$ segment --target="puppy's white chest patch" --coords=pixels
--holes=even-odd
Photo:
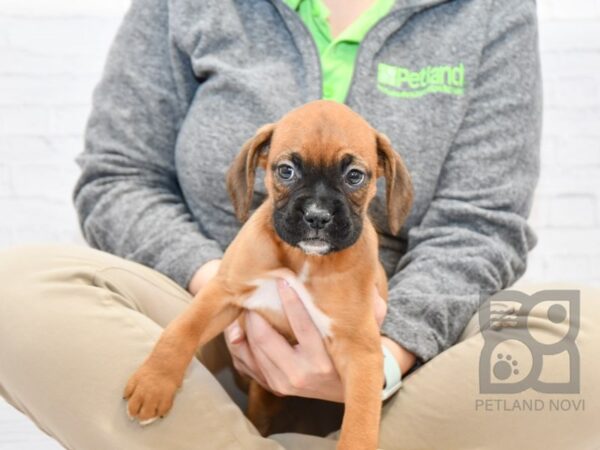
[[[320,333],[324,337],[331,337],[331,318],[329,317],[315,305],[312,296],[303,283],[307,280],[308,274],[308,268],[304,266],[298,278],[292,275],[288,276],[283,276],[300,298]],[[253,281],[252,284],[257,286],[256,290],[243,302],[242,306],[247,309],[251,310],[264,309],[270,310],[284,315],[284,311],[282,306],[277,287],[276,279],[272,278],[261,278]]]

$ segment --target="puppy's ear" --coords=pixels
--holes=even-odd
[[[248,216],[252,201],[254,188],[255,173],[259,163],[265,164],[268,147],[276,124],[267,124],[258,129],[255,135],[244,144],[240,152],[236,157],[229,168],[226,179],[228,192],[232,200],[236,216],[241,222],[245,222]]]
[[[398,234],[403,224],[411,209],[413,200],[413,187],[409,173],[402,159],[399,155],[392,147],[389,138],[381,133],[375,131],[378,159],[378,176],[385,176],[386,180],[386,197],[389,228],[394,235]]]

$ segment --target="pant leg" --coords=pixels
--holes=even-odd
[[[521,393],[481,394],[479,388],[480,357],[484,344],[476,314],[469,324],[457,344],[436,357],[407,377],[399,394],[384,406],[381,429],[380,446],[386,450],[401,449],[532,449],[600,449],[600,358],[600,290],[582,286],[548,285],[522,286],[514,288],[532,294],[543,289],[580,289],[581,317],[576,345],[580,356],[580,394],[563,394],[541,393],[529,389]],[[543,307],[529,314],[529,331],[541,342],[550,343],[558,341],[567,332],[568,322],[552,323]],[[514,339],[499,344],[498,351],[494,351],[493,358],[510,356],[510,364],[518,362],[511,367],[521,369],[521,376],[528,372],[527,362],[532,359],[528,349]],[[562,382],[568,380],[567,359],[544,357],[541,380]],[[499,342],[510,327],[498,329]]]
[[[159,422],[143,428],[127,419],[122,392],[128,378],[149,353],[165,325],[184,309],[191,299],[188,293],[163,275],[144,266],[90,248],[59,246],[32,246],[0,251],[0,392],[8,402],[27,415],[43,430],[67,448],[78,449],[241,449],[268,449],[283,448],[276,441],[262,438],[210,373],[195,358],[188,370],[171,412]]]
[[[289,449],[334,448],[334,441],[296,434],[274,435],[273,440],[261,439],[208,371],[196,361],[191,364],[172,412],[162,421],[144,429],[127,420],[121,394],[125,381],[150,351],[164,326],[183,309],[190,299],[188,294],[167,278],[150,269],[101,252],[83,248],[37,246],[0,252],[0,394],[68,448],[87,449],[125,448],[174,449],[279,448],[276,440]],[[406,379],[400,394],[385,405],[382,423],[381,448],[455,448],[595,448],[598,436],[594,427],[598,420],[598,389],[595,384],[598,368],[595,357],[599,344],[600,292],[586,288],[582,293],[578,346],[581,357],[581,395],[569,397],[585,399],[585,411],[530,412],[476,411],[475,403],[481,396],[478,390],[478,364],[483,341],[475,319],[470,323],[458,344],[434,359]],[[534,325],[542,335],[561,334],[556,325],[540,319]],[[527,357],[519,347],[508,349],[515,360],[525,361]],[[524,393],[513,398],[546,398],[540,394]]]

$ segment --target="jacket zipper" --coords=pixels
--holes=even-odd
[[[396,17],[399,12],[410,8],[423,7],[435,4],[444,3],[452,0],[425,0],[421,2],[417,2],[413,5],[406,5],[388,13],[374,24],[367,32],[359,44],[353,70],[352,75],[346,96],[343,103],[348,106],[348,100],[352,91],[356,75],[356,67],[362,53],[363,44],[374,31],[384,22]],[[275,3],[281,3],[283,8],[287,8],[293,12],[293,20],[298,22],[309,39],[313,58],[316,59],[318,71],[319,91],[319,99],[323,99],[323,72],[319,52],[313,37],[308,28],[301,19],[297,13],[281,0],[271,0]],[[285,19],[279,5],[274,5],[282,19],[285,25]]]
[[[410,8],[421,8],[422,11],[426,7],[438,4],[445,3],[452,0],[424,0],[424,1],[416,3],[412,5],[406,5],[392,11],[387,14],[374,24],[367,32],[359,44],[353,70],[352,75],[346,96],[344,100],[344,104],[348,105],[348,100],[350,97],[355,80],[358,65],[363,49],[363,44],[367,41],[369,37],[377,28],[381,28],[381,24],[396,17],[401,11],[403,12]]]
[[[293,20],[298,22],[301,26],[304,31],[309,38],[311,49],[312,47],[312,56],[316,59],[318,71],[319,91],[319,99],[323,98],[323,72],[321,64],[319,52],[315,42],[308,28],[301,19],[297,13],[281,0],[271,0],[275,3],[279,3],[283,4],[283,7],[288,9],[293,12]],[[277,5],[274,5],[279,13],[281,17],[284,24],[285,24],[285,19],[281,11]]]

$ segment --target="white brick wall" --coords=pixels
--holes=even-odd
[[[71,194],[78,170],[73,158],[82,149],[82,133],[89,110],[92,90],[99,77],[108,47],[127,5],[125,1],[83,2],[63,1],[56,2],[11,0],[0,4],[0,133],[0,247],[18,243],[53,241],[83,243],[71,201]]]
[[[600,284],[600,0],[539,0],[538,5],[540,20],[540,42],[544,83],[545,104],[542,155],[542,172],[531,222],[538,233],[539,241],[537,248],[532,252],[526,278],[534,281],[557,280],[581,281]]]
[[[0,9],[0,248],[19,243],[47,241],[82,243],[70,197],[78,171],[73,159],[82,147],[82,132],[89,109],[92,89],[98,79],[109,44],[128,0],[1,0]],[[566,280],[600,284],[600,0],[538,0],[544,79],[545,101],[542,172],[531,222],[539,234],[539,244],[532,253],[526,279],[536,281]],[[0,401],[0,449],[57,448]]]

